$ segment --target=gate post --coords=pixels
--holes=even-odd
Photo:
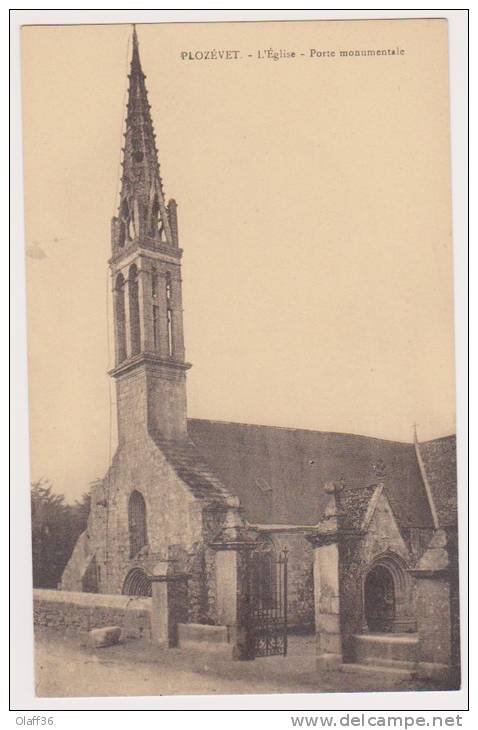
[[[152,642],[163,648],[169,648],[178,646],[177,623],[187,622],[187,574],[175,572],[176,560],[161,560],[154,568],[150,577],[152,584],[152,609],[151,620]]]
[[[210,547],[216,551],[215,567],[216,571],[216,607],[218,624],[228,627],[229,642],[233,647],[233,659],[251,659],[248,643],[248,602],[247,571],[248,554],[255,544],[253,539],[236,510],[230,510],[226,517],[226,525]]]
[[[410,572],[416,578],[417,600],[417,626],[419,637],[419,672],[422,676],[449,680],[451,689],[458,689],[460,685],[460,664],[458,563],[457,554],[456,535],[447,535],[445,530],[437,530],[429,543],[428,547],[415,569]]]
[[[314,562],[313,566],[314,584],[316,646],[316,659],[317,669],[334,669],[340,667],[342,663],[342,642],[340,612],[339,560],[339,527],[338,522],[339,510],[337,497],[343,484],[331,482],[325,485],[324,489],[330,496],[324,519],[319,524],[315,533],[308,535],[307,540],[314,546]]]

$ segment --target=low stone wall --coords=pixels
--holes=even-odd
[[[58,630],[79,633],[86,632],[91,629],[114,625],[120,626],[122,630],[122,638],[151,638],[151,621],[152,599],[143,597],[60,591],[44,589],[34,589],[33,593],[34,609],[34,625]]]

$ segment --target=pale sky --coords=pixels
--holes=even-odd
[[[155,25],[138,27],[140,50],[155,126],[166,195],[177,198],[182,259],[186,354],[193,366],[188,375],[188,412],[193,417],[353,433],[410,441],[414,421],[423,440],[454,432],[453,310],[446,39],[445,21],[404,21]],[[128,26],[26,27],[23,32],[26,237],[28,249],[30,407],[33,479],[45,476],[72,500],[106,471],[115,443],[114,385],[105,372],[112,366],[111,309],[107,260],[110,254],[110,220],[116,209],[131,30]],[[405,48],[403,56],[310,59],[310,49]],[[238,61],[181,61],[181,50],[239,49]],[[306,53],[292,60],[258,60],[256,51],[272,47]]]

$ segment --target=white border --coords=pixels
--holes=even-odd
[[[13,11],[11,17],[11,165],[11,300],[12,413],[11,431],[12,435],[11,532],[12,578],[12,643],[11,686],[12,708],[18,712],[83,709],[122,710],[191,709],[242,710],[246,709],[289,710],[291,713],[267,714],[267,726],[281,724],[285,715],[310,711],[325,713],[329,710],[406,710],[410,713],[421,710],[463,710],[467,707],[466,686],[467,655],[463,651],[464,687],[460,692],[432,693],[373,693],[293,695],[211,696],[178,697],[41,699],[33,697],[33,681],[29,489],[28,411],[27,388],[23,210],[21,126],[19,26],[24,24],[180,22],[335,19],[446,17],[449,22],[451,106],[452,122],[452,160],[453,215],[455,258],[455,328],[457,363],[457,408],[460,504],[460,529],[462,604],[462,635],[466,640],[467,510],[466,484],[467,420],[467,160],[467,16],[465,10],[411,9],[341,10],[225,10],[30,9]],[[207,727],[223,725],[224,717],[219,713],[208,713]],[[228,725],[238,726],[252,716],[242,714],[227,716]],[[129,724],[135,716],[114,714],[114,722]],[[168,716],[168,724],[175,722],[178,712]],[[94,715],[81,716],[80,722],[93,720]],[[266,714],[261,712],[259,720],[265,725]],[[143,714],[139,719],[149,720],[149,716]]]

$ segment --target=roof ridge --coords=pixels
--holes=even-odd
[[[216,419],[198,418],[187,417],[188,423],[193,421],[206,423],[249,427],[254,428],[263,428],[287,431],[292,432],[302,432],[335,436],[351,436],[351,437],[371,440],[408,446],[413,446],[413,441],[404,441],[350,432],[328,431],[324,431],[316,429],[291,426],[281,426],[266,424],[233,421]]]

